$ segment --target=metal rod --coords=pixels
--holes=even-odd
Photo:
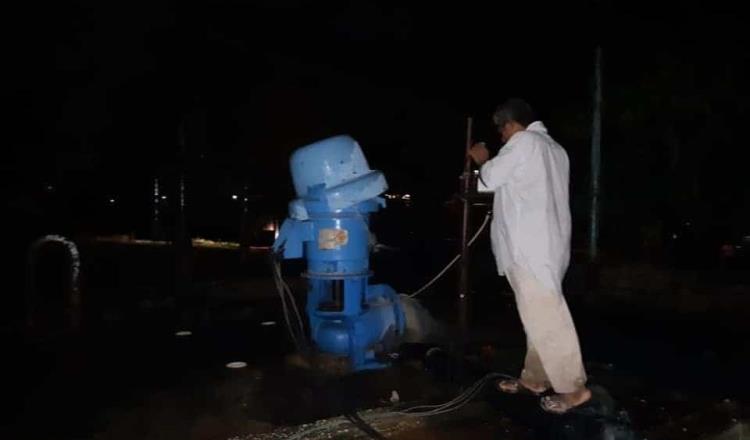
[[[591,161],[591,194],[590,217],[589,242],[589,256],[591,262],[596,262],[598,258],[598,247],[600,211],[600,178],[601,156],[601,119],[602,97],[602,80],[601,69],[602,51],[600,46],[596,48],[595,62],[594,89],[593,103],[592,126]]]
[[[459,325],[461,329],[466,330],[468,325],[469,277],[469,246],[470,202],[469,198],[471,175],[471,160],[468,154],[472,141],[472,127],[473,119],[467,117],[466,142],[466,154],[461,189],[462,213],[460,237],[461,251],[460,270],[458,290],[459,314]]]
[[[157,241],[162,239],[161,228],[161,211],[160,213],[161,197],[158,177],[153,179],[152,209],[151,235],[152,239]]]
[[[239,242],[243,249],[250,243],[249,236],[248,222],[249,210],[249,196],[248,185],[244,184],[243,188],[242,199],[242,210],[240,224],[239,238]]]
[[[175,290],[178,303],[182,301],[189,292],[192,280],[192,241],[187,228],[186,197],[186,184],[185,179],[188,157],[186,143],[185,122],[180,126],[179,138],[180,146],[179,165],[178,188],[178,209],[176,217],[176,230],[173,246],[175,250],[176,277],[175,282]]]

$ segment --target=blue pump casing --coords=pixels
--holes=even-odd
[[[385,355],[394,350],[405,329],[404,313],[397,293],[388,284],[369,285],[368,280],[371,275],[369,264],[370,237],[369,215],[385,206],[385,200],[379,196],[388,189],[382,172],[370,170],[359,144],[349,136],[336,136],[295,150],[290,160],[290,167],[297,198],[289,204],[289,217],[283,223],[273,247],[275,252],[281,252],[285,259],[307,257],[309,286],[306,310],[309,318],[312,341],[321,352],[349,358],[351,368],[356,371],[384,367],[388,365]]]

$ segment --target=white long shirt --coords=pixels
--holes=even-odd
[[[565,150],[549,136],[543,123],[538,121],[529,125],[525,131],[518,132],[511,137],[495,157],[483,164],[480,171],[479,191],[494,191],[493,218],[491,229],[491,240],[499,274],[503,276],[512,265],[517,264],[531,273],[545,286],[562,295],[562,280],[568,267],[570,255],[571,218],[569,206],[569,161]]]

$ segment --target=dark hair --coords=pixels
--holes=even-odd
[[[524,128],[536,120],[536,116],[530,105],[522,99],[514,98],[507,100],[497,108],[493,116],[493,120],[498,127],[502,127],[507,123],[514,121],[523,126]]]

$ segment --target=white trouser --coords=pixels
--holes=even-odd
[[[509,282],[515,294],[517,306],[527,337],[527,351],[524,368],[520,378],[531,384],[550,384],[556,393],[569,393],[577,391],[584,387],[587,379],[582,362],[582,357],[577,334],[569,309],[563,295],[542,285],[530,272],[517,265],[514,265],[506,271]]]

